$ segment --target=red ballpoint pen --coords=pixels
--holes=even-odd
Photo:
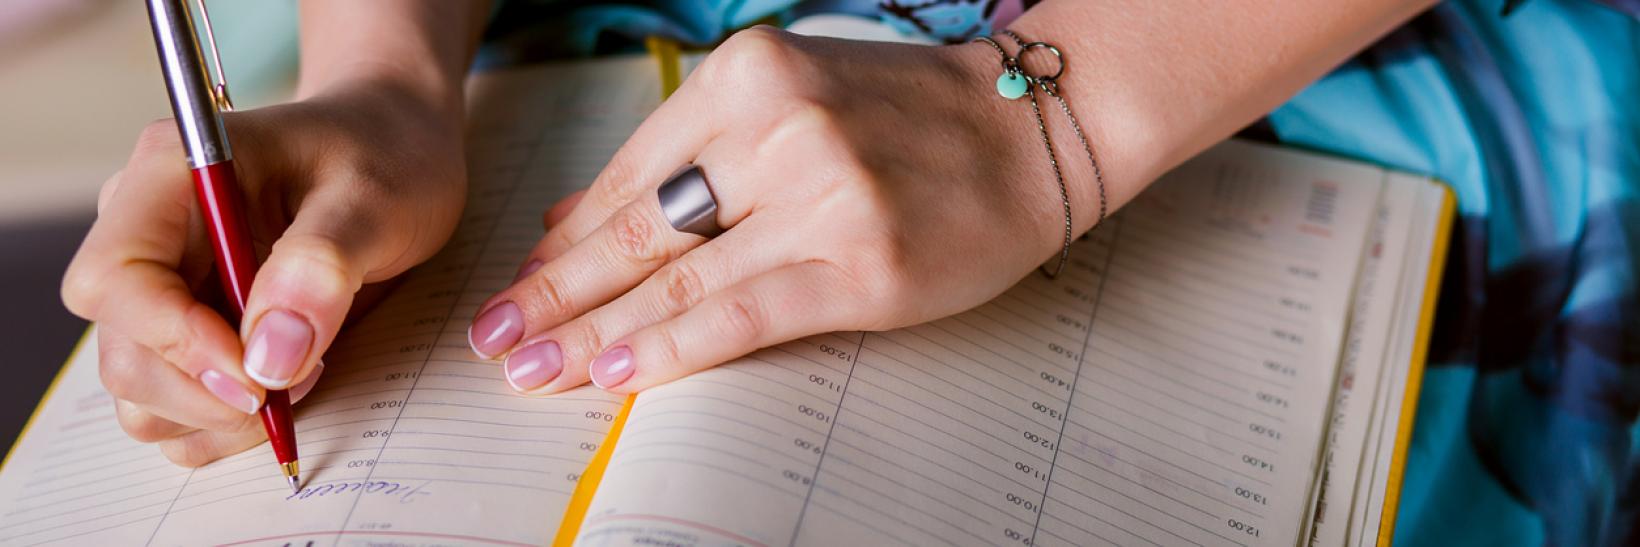
[[[226,91],[225,79],[213,86],[194,28],[192,13],[186,0],[148,0],[147,5],[161,65],[178,126],[192,171],[197,199],[207,227],[215,257],[216,270],[229,304],[227,320],[235,324],[242,319],[257,264],[227,136],[221,118],[221,111],[232,110]],[[286,390],[268,390],[266,400],[259,413],[282,473],[293,490],[299,490],[299,464],[290,402]],[[199,7],[201,18],[205,23],[218,78],[223,77],[208,19],[202,1]]]

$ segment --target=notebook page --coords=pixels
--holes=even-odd
[[[1403,279],[1400,274],[1409,252],[1411,216],[1416,212],[1414,203],[1422,186],[1397,182],[1386,173],[1382,199],[1368,237],[1368,245],[1363,257],[1331,409],[1324,440],[1324,449],[1311,528],[1307,532],[1306,544],[1319,546],[1343,544],[1351,511],[1351,500],[1362,463],[1363,452],[1375,407],[1380,406],[1389,360],[1389,341],[1399,285],[1410,282],[1421,283],[1422,279]]]
[[[1387,352],[1386,380],[1381,383],[1378,406],[1368,432],[1362,467],[1357,483],[1349,530],[1355,544],[1377,544],[1385,515],[1387,498],[1392,483],[1398,491],[1400,481],[1392,472],[1396,456],[1405,456],[1396,452],[1407,395],[1415,396],[1418,380],[1414,378],[1411,364],[1416,354],[1428,284],[1409,281],[1400,285],[1394,310],[1396,316]],[[1396,184],[1415,185],[1421,189],[1410,223],[1410,251],[1401,266],[1403,279],[1428,280],[1431,274],[1431,260],[1439,260],[1433,254],[1442,223],[1451,221],[1442,216],[1449,196],[1438,182],[1395,173]]]
[[[658,99],[651,63],[635,60],[545,68],[475,78],[469,140],[472,190],[462,227],[440,255],[416,270],[370,315],[347,332],[326,358],[328,369],[313,393],[297,407],[305,490],[293,496],[277,472],[267,445],[191,471],[167,463],[154,447],[132,442],[117,428],[110,399],[97,382],[95,345],[83,349],[0,479],[0,544],[93,543],[179,545],[234,543],[317,545],[381,543],[540,543],[550,540],[576,481],[621,401],[589,386],[554,398],[528,399],[510,393],[496,364],[474,359],[464,338],[467,322],[483,299],[510,282],[524,255],[542,235],[540,216],[547,206],[572,189],[585,186]]]
[[[951,318],[889,332],[827,334],[773,348],[639,395],[579,539],[593,545],[653,540],[706,544],[1163,544],[1234,545],[1295,543],[1308,505],[1352,282],[1381,181],[1380,170],[1234,142],[1222,145],[1167,176],[1136,202],[1077,245],[1071,270],[1053,281],[1034,274],[991,303]]]

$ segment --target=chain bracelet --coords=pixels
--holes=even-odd
[[[1050,271],[1045,264],[1038,269],[1050,279],[1058,276],[1067,264],[1074,235],[1071,200],[1057,154],[1036,96],[1039,91],[1055,99],[1077,137],[1092,167],[1097,189],[1099,204],[1095,226],[1108,214],[1108,202],[1105,185],[1100,167],[1081,125],[1058,88],[1058,79],[1064,74],[1066,67],[1063,55],[1058,48],[1045,42],[1029,42],[1013,31],[1003,30],[1019,47],[1018,53],[1012,55],[998,42],[988,37],[978,37],[974,41],[988,44],[1001,55],[1003,72],[997,80],[997,91],[1003,98],[1011,100],[1028,96],[1044,147],[1047,153],[1063,204],[1065,221],[1063,245],[1056,266]],[[1019,59],[1032,49],[1043,49],[1053,54],[1060,63],[1053,74],[1034,76],[1026,72]]]

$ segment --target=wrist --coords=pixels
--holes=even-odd
[[[993,164],[999,192],[1018,202],[1018,207],[998,208],[999,213],[1010,211],[1023,216],[1016,225],[1040,257],[1057,257],[1064,247],[1066,238],[1066,209],[1069,205],[1073,237],[1091,229],[1100,218],[1102,199],[1107,216],[1115,207],[1108,188],[1101,197],[1100,178],[1089,160],[1080,138],[1085,135],[1095,154],[1099,152],[1091,134],[1076,132],[1055,98],[1037,89],[1033,90],[1041,116],[1041,127],[1031,104],[1031,94],[1008,100],[998,89],[998,80],[1006,73],[1003,54],[987,43],[973,43],[943,47],[955,73],[952,86],[961,90],[953,94],[966,103],[965,113],[976,118],[975,125],[984,131],[985,150],[981,151]],[[1045,50],[1033,49],[1025,61],[1031,74],[1052,73],[1052,65],[1043,70],[1040,61],[1053,58]],[[1018,46],[1012,38],[999,34],[993,38],[1011,56],[1019,56]],[[1053,150],[1052,158],[1044,141],[1044,128]],[[1071,105],[1081,124],[1089,122]],[[1104,157],[1095,155],[1102,169]]]
[[[301,11],[301,73],[296,96],[301,100],[348,89],[361,90],[373,89],[395,98],[403,98],[446,120],[460,122],[464,110],[463,80],[489,9],[486,1],[452,2],[441,0],[407,0],[382,4],[371,2],[304,2]]]
[[[979,43],[951,47],[967,59],[969,87],[983,91],[989,106],[981,113],[992,116],[991,127],[996,127],[996,141],[1018,148],[1017,164],[1010,166],[1020,184],[1034,184],[1051,190],[1052,210],[1060,213],[1056,218],[1044,219],[1044,223],[1053,224],[1062,241],[1064,224],[1062,200],[1053,173],[1055,160],[1064,180],[1072,212],[1073,235],[1081,235],[1129,201],[1149,181],[1159,176],[1153,142],[1155,135],[1145,117],[1146,104],[1117,78],[1100,78],[1109,64],[1100,51],[1088,50],[1080,43],[1075,50],[1055,36],[1065,35],[1050,26],[1035,25],[1018,31],[1021,38],[1029,42],[1042,41],[1061,48],[1058,58],[1046,48],[1034,48],[1023,54],[1015,39],[1001,32],[991,37],[1010,55],[1017,57],[1027,74],[1042,76],[1063,69],[1054,84],[1058,98],[1033,88],[1041,119],[1033,112],[1030,95],[1013,100],[1003,99],[995,85],[1004,72],[1003,55],[990,45]],[[1043,137],[1044,127],[1055,157],[1051,162]]]
[[[459,126],[464,114],[464,104],[460,79],[448,77],[431,70],[421,70],[414,67],[361,61],[321,71],[303,72],[295,97],[299,101],[310,101],[327,96],[355,96],[370,99],[385,100],[393,106],[411,108],[417,113],[432,116],[441,121]]]

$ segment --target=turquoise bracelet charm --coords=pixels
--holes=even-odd
[[[999,94],[1005,99],[1014,100],[1023,97],[1029,90],[1029,84],[1026,77],[1014,70],[1005,70],[1003,74],[996,80],[996,87]]]

